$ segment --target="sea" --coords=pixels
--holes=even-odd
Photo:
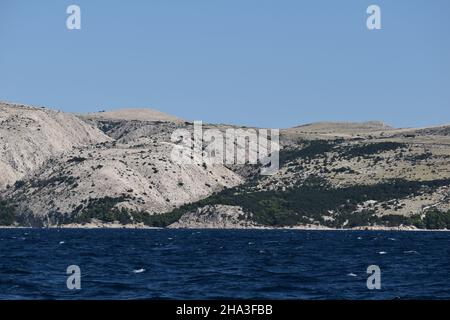
[[[450,299],[450,232],[328,231],[280,230],[111,229],[0,229],[0,300],[115,299],[301,299],[305,300],[354,299],[358,300],[411,299]]]

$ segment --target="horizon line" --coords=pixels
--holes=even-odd
[[[242,124],[238,125],[218,122],[208,122],[200,120],[191,120],[180,118],[176,115],[164,112],[159,109],[144,106],[124,107],[120,107],[109,109],[102,109],[97,111],[87,112],[71,112],[62,110],[58,108],[45,105],[35,105],[17,102],[14,101],[0,100],[0,104],[12,105],[26,107],[51,110],[75,115],[81,115],[98,114],[123,110],[134,110],[138,109],[143,110],[153,110],[165,114],[169,116],[178,118],[181,121],[189,122],[200,121],[204,122],[205,124],[226,125],[245,127],[265,128],[267,127],[261,127]],[[382,120],[367,120],[357,121],[335,120],[329,120],[310,121],[289,127],[278,128],[281,129],[290,129],[318,124],[361,124],[380,123],[394,130],[411,129],[418,129],[434,128],[450,126],[450,122],[443,123],[435,125],[418,126],[418,127],[413,126],[407,127],[396,127]]]

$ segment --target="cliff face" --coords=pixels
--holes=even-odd
[[[147,215],[168,212],[185,203],[194,202],[226,187],[232,187],[244,182],[240,176],[222,165],[190,164],[178,164],[171,159],[172,145],[170,133],[186,124],[177,118],[149,110],[133,109],[128,112],[108,112],[77,117],[71,114],[23,106],[2,105],[1,118],[4,123],[2,127],[2,166],[4,174],[3,181],[3,197],[11,200],[17,208],[18,213],[26,224],[49,225],[59,222],[63,219],[74,219],[83,214],[88,217],[95,213],[122,210],[129,212],[143,212]]]
[[[241,178],[233,172],[222,166],[182,165],[173,162],[170,158],[171,146],[164,144],[157,144],[150,149],[143,146],[136,147],[128,145],[108,143],[89,148],[78,148],[55,159],[50,160],[33,176],[11,194],[21,205],[24,211],[30,211],[35,215],[44,217],[50,212],[66,215],[76,212],[82,212],[96,201],[99,205],[107,199],[116,199],[114,207],[137,211],[144,211],[150,214],[167,212],[183,204],[199,200],[224,187],[232,187],[242,182]],[[111,209],[101,206],[103,211]],[[80,204],[82,209],[78,210]]]
[[[261,226],[251,220],[251,216],[245,212],[238,206],[215,205],[211,206],[208,205],[204,207],[200,207],[195,210],[185,214],[176,222],[167,226],[170,228],[211,228],[215,229],[244,228],[257,228]]]
[[[18,180],[22,179],[31,174],[48,160],[70,150],[74,147],[84,146],[112,140],[96,128],[92,127],[73,115],[48,109],[12,104],[0,103],[0,190],[4,190],[7,185],[12,185]]]

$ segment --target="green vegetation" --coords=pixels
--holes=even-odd
[[[31,181],[31,187],[34,188],[44,188],[49,186],[53,186],[59,184],[63,182],[69,185],[72,185],[76,183],[76,178],[72,176],[65,176],[59,175],[61,176],[54,176],[47,179],[41,180],[35,180]]]
[[[160,214],[155,214],[151,215],[146,212],[138,211],[140,212],[132,212],[131,214],[135,223],[142,223],[148,226],[153,227],[166,227],[171,224],[179,220],[184,212],[180,210],[176,209],[171,212]]]
[[[171,212],[177,216],[203,206],[219,204],[241,206],[246,213],[253,213],[253,220],[258,223],[269,226],[288,226],[297,224],[316,223],[331,227],[345,227],[364,226],[374,224],[396,226],[403,224],[412,225],[413,221],[408,218],[397,215],[378,217],[374,212],[368,211],[354,214],[358,204],[368,200],[374,200],[379,202],[402,198],[411,195],[416,195],[426,187],[437,187],[450,184],[450,180],[417,181],[394,180],[381,184],[362,186],[354,186],[343,188],[332,188],[312,179],[309,183],[283,191],[276,190],[270,191],[248,192],[241,187],[226,189],[194,204],[187,204]],[[333,219],[324,219],[323,215],[328,212],[334,212],[329,214]]]
[[[437,230],[438,229],[450,229],[450,211],[444,212],[435,209],[428,211],[422,219],[420,215],[414,215],[409,217],[399,216],[394,216],[397,220],[403,222],[400,224],[414,226],[421,229]]]
[[[450,211],[446,212],[443,212],[435,209],[433,210],[428,212],[422,222],[421,226],[426,228],[427,229],[450,229]]]
[[[0,198],[0,225],[3,226],[9,226],[14,224],[16,220],[16,210],[14,206],[7,201],[5,200],[1,200]]]
[[[127,224],[132,223],[131,214],[125,209],[119,209],[114,207],[119,203],[125,201],[128,197],[122,196],[117,198],[107,197],[90,199],[87,204],[81,204],[68,214],[62,214],[59,212],[53,212],[49,213],[49,220],[52,224],[59,225],[74,223],[84,224],[91,222],[92,219],[96,219],[106,223],[110,223],[116,221],[122,224]]]
[[[352,174],[357,173],[356,171],[349,167],[341,167],[339,168],[334,168],[330,171],[337,173],[348,173]]]
[[[306,159],[310,159],[318,156],[319,155],[323,155],[328,152],[329,152],[334,148],[335,144],[340,142],[340,140],[337,141],[311,140],[307,146],[301,149],[284,149],[280,150],[280,167],[292,161],[296,160],[300,158]]]
[[[98,128],[103,132],[106,134],[107,134],[117,127],[120,126],[121,122],[119,121],[110,121],[106,120],[104,121],[98,121]]]
[[[346,159],[360,157],[366,158],[371,155],[377,154],[382,152],[393,151],[398,150],[396,149],[406,148],[407,144],[403,143],[391,142],[380,142],[378,143],[374,143],[359,145],[352,146],[350,147],[346,147],[341,150],[341,155]]]
[[[427,160],[432,158],[433,156],[434,155],[430,152],[425,152],[425,153],[417,155],[406,157],[406,159],[414,162],[419,161]]]
[[[68,160],[67,159],[67,163],[80,163],[87,160],[87,159],[83,157],[79,157],[77,156],[72,158]]]
[[[136,211],[124,208],[119,209],[115,207],[118,204],[127,200],[129,196],[122,196],[114,198],[109,197],[90,199],[86,205],[81,204],[69,214],[64,215],[55,211],[49,215],[49,219],[53,224],[60,225],[74,223],[85,224],[90,222],[94,219],[107,223],[117,222],[121,224],[143,223],[148,226],[155,227],[165,227],[172,223],[177,221],[181,216],[183,214],[177,211],[169,213],[152,215],[147,212],[141,211]]]
[[[22,187],[26,184],[26,182],[22,180],[17,180],[14,185],[15,189],[18,189]]]
[[[109,197],[90,199],[89,203],[85,206],[81,205],[74,210],[71,215],[73,218],[73,222],[78,223],[88,223],[93,219],[97,219],[103,222],[107,223],[117,221],[123,224],[131,223],[132,221],[129,213],[124,209],[120,210],[114,207],[119,203],[125,201],[127,198],[124,196],[115,198]]]
[[[118,222],[122,224],[140,223],[153,227],[165,227],[177,221],[187,212],[194,211],[199,207],[209,204],[220,204],[240,205],[254,213],[253,219],[257,222],[269,226],[287,226],[299,224],[318,223],[325,226],[337,228],[343,227],[348,228],[376,225],[391,227],[406,226],[414,226],[421,229],[450,229],[450,211],[446,212],[436,210],[428,211],[423,219],[418,215],[409,216],[395,215],[378,216],[374,211],[370,210],[354,213],[355,206],[358,201],[355,199],[363,200],[369,197],[374,199],[372,192],[381,192],[378,198],[386,200],[390,191],[403,192],[412,191],[409,183],[396,181],[396,183],[375,186],[371,189],[367,187],[358,192],[351,188],[330,190],[323,189],[321,193],[307,188],[301,189],[289,196],[282,198],[275,197],[276,191],[272,194],[262,193],[247,194],[244,200],[241,195],[235,195],[231,189],[195,203],[187,204],[168,213],[152,215],[143,211],[135,211],[124,208],[120,209],[114,208],[115,205],[125,200],[125,197],[92,199],[87,206],[81,205],[69,215],[63,215],[56,213],[50,214],[50,221],[58,225],[72,223],[89,223],[93,218],[105,223]],[[15,208],[4,201],[0,201],[0,225],[11,225],[16,221]],[[322,215],[327,210],[332,210],[338,208],[332,220],[325,220]],[[292,200],[301,195],[302,199],[296,202]],[[356,198],[346,199],[349,194],[353,194]]]
[[[65,215],[55,212],[49,214],[50,223],[58,225],[73,223],[88,223],[95,219],[105,223],[119,222],[121,224],[141,223],[153,227],[165,227],[179,220],[182,215],[205,205],[224,204],[241,206],[248,213],[253,213],[252,219],[256,222],[269,226],[288,226],[300,224],[318,224],[330,227],[339,228],[343,227],[347,228],[376,225],[392,227],[402,226],[413,226],[423,229],[450,229],[450,211],[442,212],[435,209],[427,212],[423,218],[419,215],[408,216],[396,215],[390,215],[378,216],[374,210],[366,210],[359,212],[354,212],[358,203],[370,199],[378,201],[388,201],[393,198],[402,197],[420,191],[424,186],[433,187],[449,183],[449,181],[443,180],[418,183],[409,181],[396,180],[391,182],[372,186],[364,186],[333,189],[312,183],[283,192],[273,191],[246,193],[239,193],[237,188],[227,189],[195,203],[187,204],[170,212],[152,215],[143,211],[135,211],[123,208],[119,209],[115,207],[118,203],[128,200],[126,196],[114,198],[109,197],[92,199],[85,205],[78,206],[72,213]],[[4,200],[0,200],[0,225],[11,225],[20,220],[17,215],[15,206]],[[40,225],[37,220],[33,222],[22,221],[21,225]],[[330,219],[326,219],[323,215],[327,215]]]

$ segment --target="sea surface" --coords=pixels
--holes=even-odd
[[[275,230],[138,230],[32,229],[0,229],[0,299],[219,299],[223,298],[254,299],[450,299],[450,232],[325,231]],[[369,290],[366,283],[368,278],[367,269],[369,265],[378,265],[381,271],[381,290]],[[66,272],[69,265],[78,265],[81,272],[81,290],[69,290],[66,283],[69,276]]]

